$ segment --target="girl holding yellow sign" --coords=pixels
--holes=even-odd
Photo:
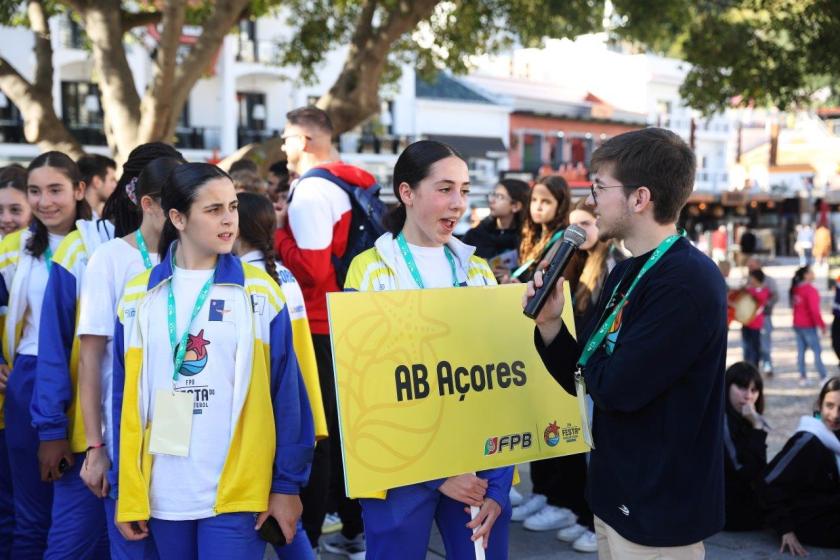
[[[496,281],[487,263],[473,254],[475,249],[462,243],[451,235],[465,211],[469,185],[468,165],[454,149],[436,141],[420,141],[409,145],[396,162],[393,177],[394,192],[400,204],[388,217],[387,227],[390,231],[376,241],[375,246],[354,259],[348,272],[345,290],[374,291],[494,285]],[[448,558],[471,558],[475,554],[474,543],[482,539],[487,560],[507,559],[510,506],[508,496],[513,476],[513,467],[505,467],[390,489],[384,499],[364,498],[360,500],[365,527],[368,560],[400,559],[409,560],[425,558],[432,522],[437,522]],[[478,509],[478,514],[471,519],[469,505]]]

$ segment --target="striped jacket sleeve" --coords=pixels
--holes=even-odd
[[[270,323],[270,385],[275,424],[276,448],[271,489],[271,493],[297,494],[308,481],[315,443],[314,426],[308,396],[294,351],[291,326],[287,306],[283,306]]]
[[[58,263],[54,263],[50,270],[42,307],[39,335],[39,348],[33,396],[30,407],[33,425],[38,431],[40,441],[61,440],[69,437],[67,412],[73,397],[73,390],[70,372],[70,362],[74,336],[77,306],[76,293],[76,278],[73,274]]]

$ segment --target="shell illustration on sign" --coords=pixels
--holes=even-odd
[[[335,364],[342,373],[336,391],[340,393],[342,428],[346,453],[373,472],[387,473],[400,471],[424,456],[433,442],[441,424],[445,406],[443,399],[398,403],[394,397],[394,386],[382,382],[382,368],[393,373],[394,367],[413,359],[399,351],[409,339],[418,351],[425,363],[436,363],[438,358],[434,349],[434,341],[450,336],[450,329],[446,324],[424,313],[416,291],[390,292],[377,298],[377,305],[357,315],[352,328],[346,330],[340,341],[353,350],[344,361]],[[393,429],[395,437],[386,443],[378,434]],[[391,410],[401,409],[401,416],[407,419],[403,422],[394,422]],[[411,409],[424,411],[421,415],[413,414]]]

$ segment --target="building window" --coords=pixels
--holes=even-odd
[[[19,110],[10,99],[0,92],[0,143],[25,143],[23,131],[23,121]]]
[[[98,86],[94,83],[77,81],[61,81],[61,92],[62,120],[79,142],[84,145],[106,145],[106,140],[103,130],[103,113],[100,94]]]
[[[543,139],[542,135],[525,133],[523,136],[523,170],[537,170],[543,165],[542,156],[542,145]]]
[[[89,82],[62,81],[61,87],[62,93],[62,119],[69,126],[101,126],[103,122],[103,114],[100,93],[97,85]]]
[[[256,35],[256,20],[243,20],[239,22],[238,47],[237,58],[239,61],[252,62],[258,62],[258,57]]]
[[[266,103],[266,97],[264,93],[246,92],[238,92],[237,96],[239,107],[239,120],[238,118],[239,127],[251,130],[260,130],[265,128],[267,118]]]
[[[560,167],[565,161],[563,150],[564,148],[564,138],[561,133],[558,133],[556,137],[553,138],[551,142],[550,157],[551,164],[554,169],[559,169]]]

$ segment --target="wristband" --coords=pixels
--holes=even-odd
[[[94,449],[97,449],[105,447],[107,445],[103,442],[101,443],[88,446],[85,452],[86,453]]]

